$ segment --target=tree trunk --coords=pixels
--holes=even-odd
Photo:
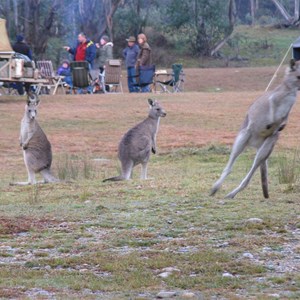
[[[230,38],[234,30],[234,27],[236,19],[236,11],[235,0],[229,0],[228,15],[229,24],[228,31],[227,35],[217,44],[211,52],[210,55],[213,56],[225,45]]]
[[[5,5],[6,3],[5,7],[6,17],[7,15],[6,20],[6,25],[7,31],[10,35],[11,33],[11,28],[10,13],[10,0],[6,0]]]
[[[297,22],[299,19],[299,10],[300,0],[295,0],[294,3],[294,22]]]
[[[255,25],[255,15],[256,9],[255,0],[250,0],[250,8],[251,20],[251,24],[252,26]]]
[[[293,19],[282,4],[281,3],[279,0],[271,0],[277,8],[286,21],[290,24],[293,24],[294,20]],[[296,1],[295,2],[296,4]]]
[[[16,32],[20,31],[19,30],[18,17],[18,2],[17,0],[13,0],[13,4],[14,20],[14,24]]]

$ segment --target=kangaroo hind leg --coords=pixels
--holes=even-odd
[[[128,160],[130,161],[122,162],[122,178],[125,180],[129,180],[131,178],[134,165],[133,161],[132,160]]]
[[[239,186],[234,190],[225,197],[227,198],[234,198],[236,194],[242,190],[247,186],[256,170],[261,164],[265,162],[272,152],[273,149],[275,144],[278,139],[278,133],[275,134],[267,138],[262,145],[258,150],[256,155],[252,166],[250,170]],[[265,166],[261,167],[264,168]],[[265,178],[265,173],[264,176]]]
[[[233,146],[232,149],[229,160],[219,179],[216,182],[211,190],[211,191],[210,195],[213,196],[220,188],[223,182],[227,176],[231,173],[232,167],[234,163],[240,154],[243,152],[247,145],[250,137],[250,135],[246,129],[243,129],[237,136]]]
[[[59,182],[60,180],[53,176],[50,171],[49,169],[45,169],[40,172],[44,179],[44,183],[52,183]]]
[[[141,178],[142,180],[146,180],[147,178],[147,170],[148,160],[147,162],[143,162],[141,166]]]

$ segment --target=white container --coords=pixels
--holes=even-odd
[[[23,72],[24,60],[22,59],[15,59],[15,76],[13,77],[18,78],[24,77],[23,76]]]

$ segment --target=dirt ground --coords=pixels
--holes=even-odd
[[[204,292],[197,299],[299,299],[299,185],[278,184],[277,164],[270,163],[270,172],[272,199],[263,202],[258,177],[253,178],[253,183],[234,200],[223,200],[224,191],[220,191],[216,198],[208,198],[208,191],[228,159],[227,148],[217,146],[221,144],[231,145],[249,106],[264,90],[274,71],[272,67],[249,69],[186,69],[186,92],[178,94],[143,94],[75,95],[42,96],[38,117],[39,122],[52,144],[54,171],[59,163],[59,154],[77,154],[82,160],[86,155],[100,169],[95,178],[87,178],[56,185],[26,186],[9,186],[8,181],[26,180],[26,172],[18,139],[20,123],[24,111],[25,97],[0,96],[0,205],[1,216],[0,221],[0,297],[19,299],[29,298],[46,299],[123,299],[133,292],[132,299],[155,299],[158,292],[164,290],[194,291],[194,300],[199,290]],[[136,180],[114,184],[101,183],[101,180],[116,173],[117,145],[122,135],[131,127],[146,117],[149,97],[158,99],[167,112],[167,117],[161,120],[158,136],[158,155],[152,158],[149,170],[149,180],[143,181]],[[300,135],[300,105],[298,101],[293,109],[287,126],[281,135],[275,151],[286,148],[297,148]],[[249,166],[251,154],[246,153],[224,186],[229,191],[238,183]],[[179,267],[179,272],[165,279],[159,277],[166,267]],[[198,148],[214,144],[223,154]],[[190,155],[192,148],[196,148],[197,155]],[[111,298],[112,293],[120,293],[120,297]],[[175,152],[179,148],[190,148]]]
[[[247,68],[245,69],[188,69],[186,75],[186,90],[193,91],[179,94],[131,94],[87,95],[83,96],[73,95],[43,96],[39,112],[39,122],[47,133],[52,144],[54,152],[88,152],[100,155],[112,156],[116,155],[117,144],[123,134],[132,126],[147,116],[147,98],[154,97],[160,100],[169,115],[162,121],[158,141],[160,151],[168,152],[174,148],[183,147],[197,147],[212,144],[231,144],[250,104],[262,93],[273,72],[273,68]],[[1,128],[0,138],[2,142],[0,147],[2,160],[9,160],[13,156],[21,154],[18,145],[18,137],[19,125],[24,109],[24,97],[0,97]],[[298,123],[300,108],[297,103],[291,114],[289,125],[280,139],[280,144],[287,146],[295,146],[299,137]],[[221,90],[217,92],[195,92],[198,83],[199,90],[209,87],[218,86]],[[217,84],[211,85],[214,80]]]

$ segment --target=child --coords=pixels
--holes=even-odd
[[[64,81],[71,89],[73,85],[72,83],[72,79],[70,66],[70,62],[68,60],[64,60],[59,68],[57,72],[58,75],[66,77],[64,79]]]

